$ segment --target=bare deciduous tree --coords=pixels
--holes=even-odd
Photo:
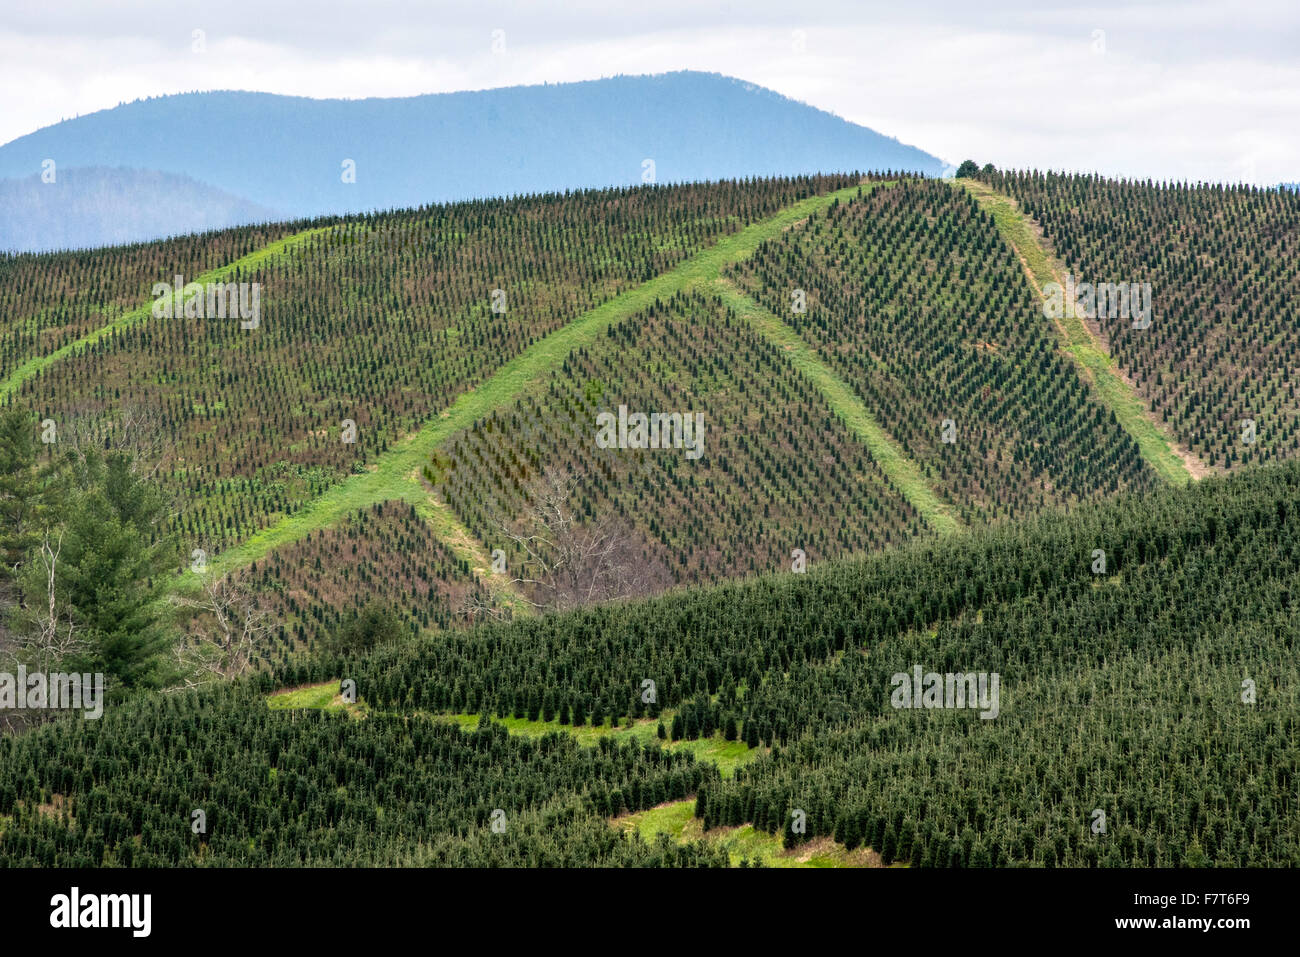
[[[63,531],[46,531],[35,553],[33,569],[39,571],[29,588],[33,602],[30,607],[14,606],[10,611],[15,615],[18,627],[7,632],[7,640],[0,649],[0,660],[11,657],[17,662],[37,665],[40,671],[47,674],[60,666],[67,657],[85,650],[89,644],[80,634],[71,610],[60,595],[58,587],[59,563],[63,542]],[[50,719],[54,715],[42,711],[19,714],[0,714],[0,725],[10,730],[21,730]]]
[[[103,415],[77,414],[69,416],[59,429],[59,441],[62,446],[83,457],[90,448],[103,452],[122,452],[130,457],[132,470],[141,478],[153,479],[162,468],[167,459],[168,446],[163,419],[157,410],[145,406],[129,404],[121,408],[115,422],[110,423]]]
[[[266,656],[269,640],[275,629],[275,622],[261,598],[241,573],[230,573],[220,576],[204,572],[202,579],[202,596],[197,598],[173,595],[173,604],[194,610],[196,614],[188,632],[175,646],[174,655],[181,675],[180,684],[171,690],[195,688],[210,680],[230,680],[248,672],[257,660]]]
[[[67,656],[84,649],[87,644],[79,635],[70,609],[65,608],[58,595],[58,564],[63,542],[63,530],[56,533],[46,532],[37,552],[37,559],[41,572],[42,594],[40,609],[34,612],[33,627],[23,641],[24,651],[41,661],[44,671],[61,661]]]
[[[636,547],[633,534],[615,519],[582,522],[571,504],[581,485],[568,470],[547,468],[530,487],[526,496],[530,503],[522,519],[512,523],[498,519],[499,530],[524,558],[522,573],[511,580],[535,607],[551,610],[563,610],[593,602],[647,594],[660,589],[666,582],[661,570],[646,562]]]
[[[499,595],[486,588],[473,588],[467,592],[455,612],[471,624],[481,621],[510,621],[513,616],[513,607]]]

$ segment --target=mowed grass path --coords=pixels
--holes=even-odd
[[[587,723],[576,726],[559,722],[510,717],[500,718],[489,716],[489,722],[503,726],[511,735],[536,738],[553,733],[567,733],[583,745],[596,746],[606,737],[620,743],[635,740],[644,747],[659,747],[667,751],[689,751],[699,760],[716,764],[723,779],[731,777],[737,769],[767,752],[766,747],[750,748],[741,740],[728,741],[719,732],[708,738],[675,741],[657,739],[657,729],[660,722],[670,728],[676,709],[665,709],[659,718],[642,718],[629,725],[613,725],[607,720],[598,725]],[[338,679],[290,689],[282,689],[267,696],[267,705],[272,710],[321,710],[329,712],[346,712],[357,717],[371,712],[363,697],[350,706],[340,697],[341,683]],[[481,715],[468,713],[437,713],[415,712],[405,715],[453,724],[466,731],[478,728]]]
[[[0,385],[0,400],[8,399],[29,379],[51,364],[87,348],[105,338],[152,317],[153,301],[123,313],[113,321],[71,342],[48,354],[29,359],[14,370]],[[223,282],[232,277],[235,271],[252,269],[272,258],[281,255],[315,235],[328,231],[331,227],[319,227],[299,232],[272,242],[232,262],[194,277],[188,277],[186,282],[207,283]],[[180,295],[173,295],[174,305],[183,305],[183,300]]]
[[[430,506],[428,491],[421,481],[421,470],[436,449],[479,419],[544,386],[547,377],[575,349],[594,345],[609,327],[680,291],[713,289],[724,266],[750,258],[761,243],[836,201],[844,202],[871,186],[864,184],[801,200],[771,217],[725,237],[669,271],[615,297],[541,339],[504,364],[484,382],[459,394],[447,410],[379,457],[366,473],[348,477],[294,513],[250,536],[246,541],[224,552],[211,563],[216,574],[222,574],[261,559],[275,549],[301,539],[313,531],[333,525],[352,512],[394,499],[417,504],[457,557],[471,558],[474,565],[484,565],[486,557],[471,535],[446,506]]]
[[[815,386],[829,406],[857,438],[865,444],[875,462],[928,524],[944,535],[959,530],[961,526],[950,505],[941,498],[926,480],[921,470],[896,441],[878,422],[856,392],[822,361],[814,349],[792,328],[729,281],[722,278],[713,289],[732,309],[781,350],[786,359]]]
[[[1123,376],[1117,363],[1080,318],[1068,316],[1054,321],[1066,351],[1083,373],[1101,402],[1114,413],[1121,426],[1135,440],[1143,457],[1160,477],[1170,483],[1183,484],[1210,471],[1189,452],[1183,448]],[[999,232],[1023,262],[1037,294],[1042,299],[1044,286],[1050,281],[1065,285],[1063,272],[1047,253],[1034,230],[1031,220],[1021,212],[1012,199],[973,179],[955,179],[958,186],[967,190],[994,219]]]
[[[660,833],[681,844],[691,841],[703,841],[725,850],[734,868],[742,861],[759,862],[766,867],[789,868],[837,868],[881,866],[879,856],[869,849],[861,848],[850,851],[830,838],[819,838],[786,850],[781,836],[759,831],[749,824],[738,827],[718,827],[705,832],[702,820],[695,817],[695,798],[669,802],[647,810],[621,815],[611,822],[623,833],[635,832],[652,844]]]

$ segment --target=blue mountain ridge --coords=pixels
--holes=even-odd
[[[0,146],[0,178],[25,179],[40,173],[44,161],[53,159],[57,171],[85,167],[149,170],[188,178],[259,210],[273,210],[287,218],[404,207],[477,198],[641,183],[649,159],[658,183],[851,170],[909,170],[939,176],[946,166],[940,159],[874,131],[750,83],[713,73],[686,72],[395,98],[336,100],[229,91],[179,94],[138,101],[55,124]],[[355,163],[355,183],[344,182],[345,161]],[[60,234],[76,236],[78,223],[66,221]],[[195,224],[213,219],[196,209]],[[4,217],[21,212],[0,210],[0,236]],[[179,221],[172,232],[190,230]]]

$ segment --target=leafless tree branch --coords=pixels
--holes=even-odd
[[[174,654],[180,673],[180,683],[171,690],[194,688],[214,680],[231,680],[248,672],[257,661],[266,657],[269,641],[275,630],[275,621],[260,597],[241,573],[230,573],[220,576],[205,572],[202,577],[202,595],[196,598],[173,594],[171,601],[176,605],[196,612],[188,633],[175,645]]]
[[[527,491],[529,505],[521,520],[511,522],[498,518],[497,530],[523,557],[523,571],[511,579],[534,607],[549,610],[564,610],[588,603],[649,593],[662,586],[661,576],[640,557],[631,533],[614,520],[583,523],[572,505],[582,485],[568,470],[547,468]]]

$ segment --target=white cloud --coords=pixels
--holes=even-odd
[[[858,3],[691,2],[672,0],[629,6],[586,0],[556,4],[491,2],[475,5],[325,2],[272,4],[243,0],[183,5],[139,0],[126,10],[96,2],[67,3],[57,23],[34,5],[8,16],[0,43],[0,143],[66,117],[146,96],[206,89],[244,89],[322,97],[396,96],[690,68],[734,75],[813,104],[954,161],[969,157],[1003,166],[1080,169],[1156,178],[1300,180],[1300,9],[1279,0],[1248,0],[1226,12],[1214,3],[1096,3],[1081,8],[1023,0],[871,6]],[[190,34],[196,26],[207,30],[207,53],[191,53]],[[492,54],[491,33],[505,30],[506,54]],[[1105,53],[1094,52],[1095,29],[1105,30]],[[794,49],[794,30],[807,36],[803,53]]]

